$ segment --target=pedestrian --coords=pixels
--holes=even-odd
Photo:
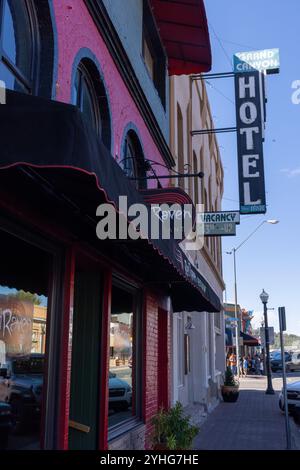
[[[242,376],[243,376],[243,358],[241,355],[239,358],[239,375]]]
[[[261,362],[259,357],[256,353],[255,360],[255,373],[256,375],[260,375],[260,364]]]
[[[248,359],[245,357],[244,356],[243,363],[243,371],[244,377],[246,377],[248,372]]]
[[[260,359],[260,374],[263,375],[264,371],[264,363],[262,359]]]
[[[231,363],[230,365],[230,353],[228,352],[226,359],[226,367],[230,367]]]
[[[229,362],[231,370],[234,375],[236,375],[237,371],[236,373],[236,365],[237,365],[235,353],[234,355],[232,352],[229,358]]]

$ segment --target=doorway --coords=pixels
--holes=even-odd
[[[72,345],[71,391],[69,423],[69,449],[76,450],[97,450],[99,441],[99,423],[100,383],[101,339],[102,308],[103,302],[103,276],[98,265],[91,262],[87,259],[81,259],[76,262],[74,294],[74,301]]]

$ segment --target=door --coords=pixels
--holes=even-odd
[[[103,290],[103,279],[100,271],[86,263],[77,263],[75,277],[74,302],[73,325],[72,353],[71,388],[69,426],[69,448],[76,450],[95,450],[98,446],[99,407],[100,395],[99,385],[100,357],[100,344]]]

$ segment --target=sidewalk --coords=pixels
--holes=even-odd
[[[195,440],[194,448],[198,450],[284,450],[286,446],[285,426],[284,415],[279,411],[278,402],[278,393],[281,387],[281,381],[273,380],[273,386],[276,391],[275,395],[266,395],[266,377],[254,376],[240,379],[240,392],[238,401],[235,403],[225,403],[222,401],[218,407],[211,413],[201,427],[198,435]]]

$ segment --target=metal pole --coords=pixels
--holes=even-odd
[[[237,128],[235,127],[229,127],[225,128],[211,128],[207,129],[195,130],[190,131],[190,132],[192,136],[199,135],[204,135],[208,134],[208,135],[212,134],[223,133],[237,132]]]
[[[195,177],[202,178],[204,177],[204,173],[200,171],[201,172],[195,173],[182,173],[166,175],[155,175],[136,177],[129,177],[130,180],[140,180],[159,179],[163,179],[180,178],[184,178]]]
[[[239,330],[240,332],[239,325],[239,321],[237,309],[237,282],[236,261],[236,250],[234,247],[233,251],[234,259],[234,280],[235,300],[235,308],[236,328],[236,359],[237,373],[238,377],[240,377],[239,358]]]
[[[281,316],[279,310],[279,315],[280,337],[281,351],[282,365],[283,387],[283,393],[285,416],[286,435],[287,445],[287,450],[291,450],[291,435],[289,422],[288,407],[287,393],[286,380],[286,369],[285,354],[284,349],[283,328]]]
[[[264,309],[264,313],[265,333],[265,341],[266,359],[267,379],[267,387],[266,394],[270,394],[270,395],[275,393],[272,384],[272,379],[270,365],[269,344],[269,331],[268,327],[267,306],[267,302],[263,302]]]

